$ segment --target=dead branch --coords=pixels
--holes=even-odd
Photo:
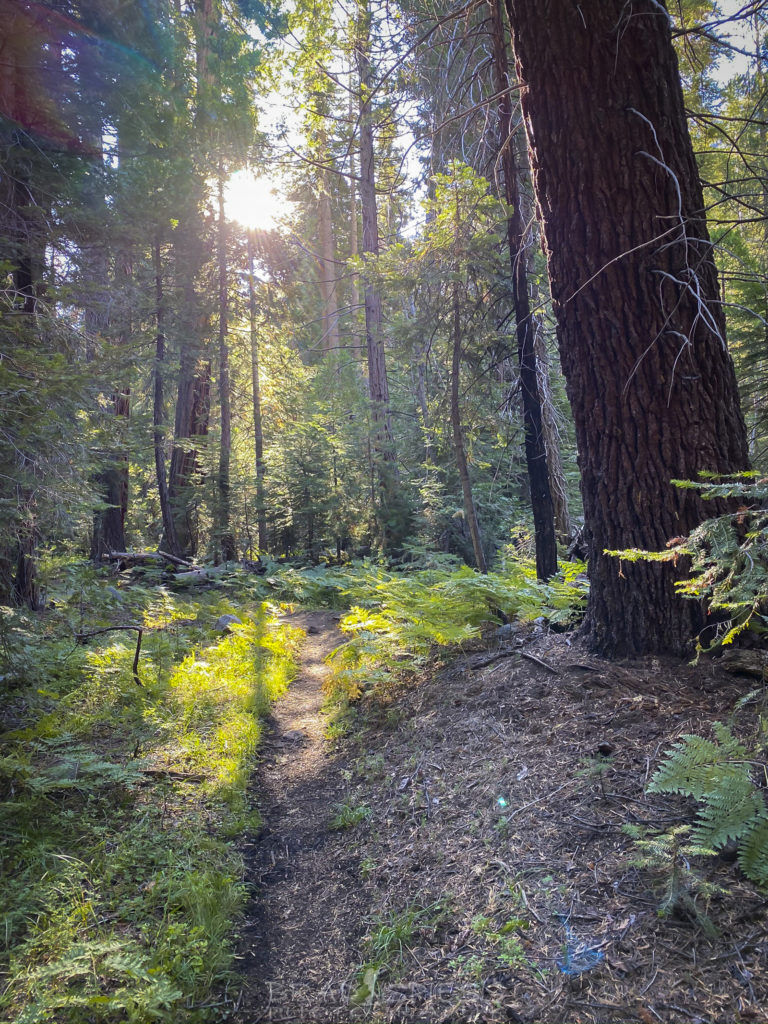
[[[135,682],[139,687],[143,687],[138,671],[138,667],[143,635],[143,627],[128,625],[106,627],[98,630],[87,632],[79,632],[75,634],[75,638],[76,642],[81,644],[90,638],[114,631],[133,631],[137,633],[137,640],[135,654],[132,669],[133,677]]]

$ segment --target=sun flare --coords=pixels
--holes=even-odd
[[[289,212],[291,204],[280,192],[276,182],[245,169],[235,172],[230,178],[225,189],[226,216],[248,229],[261,230],[271,230],[276,229],[281,218]]]

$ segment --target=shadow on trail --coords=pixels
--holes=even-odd
[[[349,993],[354,977],[367,908],[360,879],[358,859],[353,843],[354,831],[330,831],[329,826],[337,805],[345,799],[345,759],[331,750],[323,736],[324,727],[322,682],[329,671],[324,659],[343,640],[332,612],[299,612],[289,620],[307,631],[301,654],[299,674],[283,698],[275,704],[261,748],[261,762],[252,781],[263,822],[260,832],[245,845],[246,879],[255,889],[239,945],[244,986],[234,1019],[245,1024],[271,1021],[290,1022],[340,1021],[349,1019]]]

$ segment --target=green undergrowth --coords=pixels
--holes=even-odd
[[[704,500],[730,505],[730,510],[707,519],[685,536],[670,538],[664,551],[648,551],[636,548],[604,552],[626,563],[649,562],[677,564],[682,560],[687,569],[675,583],[676,590],[683,597],[705,603],[710,621],[697,640],[697,653],[731,644],[748,631],[764,645],[768,634],[768,479],[755,472],[746,472],[730,476],[702,473],[699,481],[671,480],[680,489],[698,491]]]
[[[380,568],[357,580],[346,592],[353,606],[339,625],[349,639],[332,657],[332,673],[327,684],[332,712],[329,735],[343,732],[349,705],[370,691],[386,692],[390,684],[419,669],[437,649],[455,649],[500,625],[501,614],[509,620],[531,621],[541,619],[565,627],[579,620],[588,594],[584,563],[564,563],[558,576],[544,585],[536,579],[534,563],[527,561],[510,561],[499,571],[484,575],[466,567],[456,570],[423,570],[407,574],[390,572]]]
[[[231,973],[235,924],[245,900],[241,858],[230,840],[259,820],[248,799],[247,780],[260,734],[260,717],[291,680],[300,632],[277,623],[273,606],[237,600],[236,591],[181,598],[157,587],[117,584],[83,567],[67,567],[50,593],[55,607],[40,617],[2,609],[3,732],[0,757],[3,893],[2,969],[4,976],[0,1015],[19,1024],[113,1022],[209,1022],[216,1019],[216,997]],[[139,664],[140,687],[134,680],[135,632],[110,632],[75,645],[72,634],[130,622],[145,628]],[[243,623],[224,635],[214,624],[222,613],[236,613]]]

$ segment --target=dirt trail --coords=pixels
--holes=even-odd
[[[356,949],[363,927],[364,910],[357,905],[359,881],[358,859],[350,848],[349,834],[328,830],[335,806],[345,798],[344,763],[332,753],[323,737],[322,683],[328,671],[323,659],[342,641],[336,624],[338,617],[328,612],[299,612],[289,620],[307,631],[298,675],[285,696],[276,704],[262,748],[262,760],[253,782],[264,826],[246,850],[246,866],[255,892],[240,950],[245,984],[236,1020],[253,1024],[263,1021],[297,1022],[341,1020],[348,1000],[348,985],[355,968]]]
[[[322,741],[322,659],[340,639],[330,613],[303,613],[294,620],[309,630],[299,677],[276,709],[254,784],[265,826],[248,849],[249,877],[256,889],[241,949],[245,990],[234,1020],[239,1024],[350,1024],[359,1020],[384,1024],[607,1024],[747,1021],[768,1024],[768,900],[728,859],[709,859],[694,866],[713,897],[701,901],[702,916],[658,912],[666,876],[636,867],[637,849],[622,828],[628,822],[660,830],[690,818],[690,802],[645,793],[646,781],[662,753],[684,733],[708,734],[712,721],[725,721],[750,682],[728,674],[713,660],[694,665],[658,658],[623,664],[600,662],[573,637],[523,625],[503,650],[480,641],[389,694],[386,703],[361,699],[355,730],[335,753]],[[375,991],[363,1006],[350,1001],[360,963],[378,957]],[[337,803],[369,808],[367,820],[343,832],[328,830]],[[762,718],[743,720],[743,735],[755,736]],[[379,936],[374,958],[363,939]]]

